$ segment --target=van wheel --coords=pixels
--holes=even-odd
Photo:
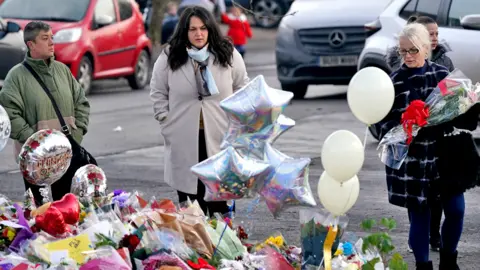
[[[288,91],[293,93],[294,95],[293,99],[304,99],[308,89],[308,84],[300,84],[302,83],[294,84],[289,84],[281,83],[281,86],[283,90]]]
[[[137,61],[134,74],[131,75],[127,77],[127,78],[129,85],[132,89],[133,90],[137,90],[144,89],[148,82],[150,66],[150,57],[146,51],[142,50],[137,60]]]
[[[92,82],[93,66],[91,61],[89,57],[85,56],[81,59],[81,61],[79,67],[77,76],[77,80],[81,86],[84,91],[86,95],[90,94]]]

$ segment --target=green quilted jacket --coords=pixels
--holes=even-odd
[[[16,149],[18,154],[20,147],[29,137],[37,131],[43,129],[54,129],[61,130],[61,127],[51,102],[40,85],[32,75],[22,64],[18,64],[10,70],[5,79],[3,88],[0,91],[0,103],[6,110],[10,118],[11,124],[11,138],[17,142]],[[51,58],[48,65],[44,60],[32,59],[28,52],[25,59],[39,75],[52,94],[64,118],[72,133],[73,138],[80,144],[88,129],[90,106],[82,88],[76,80],[67,66]]]

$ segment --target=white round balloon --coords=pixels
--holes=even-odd
[[[347,212],[353,207],[357,200],[359,195],[360,187],[359,180],[357,176],[355,176],[347,181],[341,183],[337,181],[327,174],[327,172],[323,172],[319,180],[317,188],[318,195],[321,202],[324,207],[335,216],[339,216],[343,215]]]
[[[388,74],[376,67],[366,67],[356,73],[351,80],[348,87],[347,98],[349,106],[355,117],[365,124],[369,125],[377,123],[383,119],[390,111],[393,105],[395,94],[393,83]]]
[[[326,172],[337,181],[342,182],[349,180],[359,172],[364,162],[364,147],[360,139],[353,132],[346,130],[338,130],[329,135],[325,141],[322,148],[321,157],[322,164]]]

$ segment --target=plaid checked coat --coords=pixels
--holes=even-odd
[[[437,183],[439,183],[439,174],[437,168],[437,164],[436,139],[439,133],[443,136],[443,130],[438,130],[436,126],[435,127],[422,128],[410,146],[407,158],[398,170],[386,167],[386,177],[388,189],[389,201],[392,204],[403,207],[412,208],[418,208],[427,206],[428,199],[437,199],[439,195],[439,189]],[[400,124],[401,116],[411,102],[418,99],[425,100],[441,80],[445,78],[449,73],[448,68],[436,64],[427,60],[422,68],[409,68],[403,65],[396,71],[391,74],[391,78],[394,84],[395,90],[395,100],[392,108],[390,112],[378,125],[381,139],[390,129]]]

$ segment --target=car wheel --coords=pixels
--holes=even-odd
[[[144,89],[148,82],[148,81],[150,66],[150,57],[146,51],[142,50],[137,60],[137,61],[134,74],[131,75],[127,77],[128,82],[130,87],[134,90]]]
[[[376,126],[374,125],[370,125],[368,128],[370,133],[375,140],[379,141],[379,133]]]
[[[305,96],[308,89],[308,84],[288,84],[282,83],[281,85],[283,90],[291,92],[294,94],[294,99],[303,99]]]
[[[89,57],[85,56],[84,56],[81,60],[79,67],[77,76],[77,80],[83,89],[86,95],[90,94],[92,82],[93,74],[93,66],[91,61]]]
[[[273,28],[277,27],[281,20],[283,15],[287,12],[287,7],[283,1],[275,0],[256,0],[253,4],[252,8],[254,13],[255,24],[260,27],[265,28]]]

